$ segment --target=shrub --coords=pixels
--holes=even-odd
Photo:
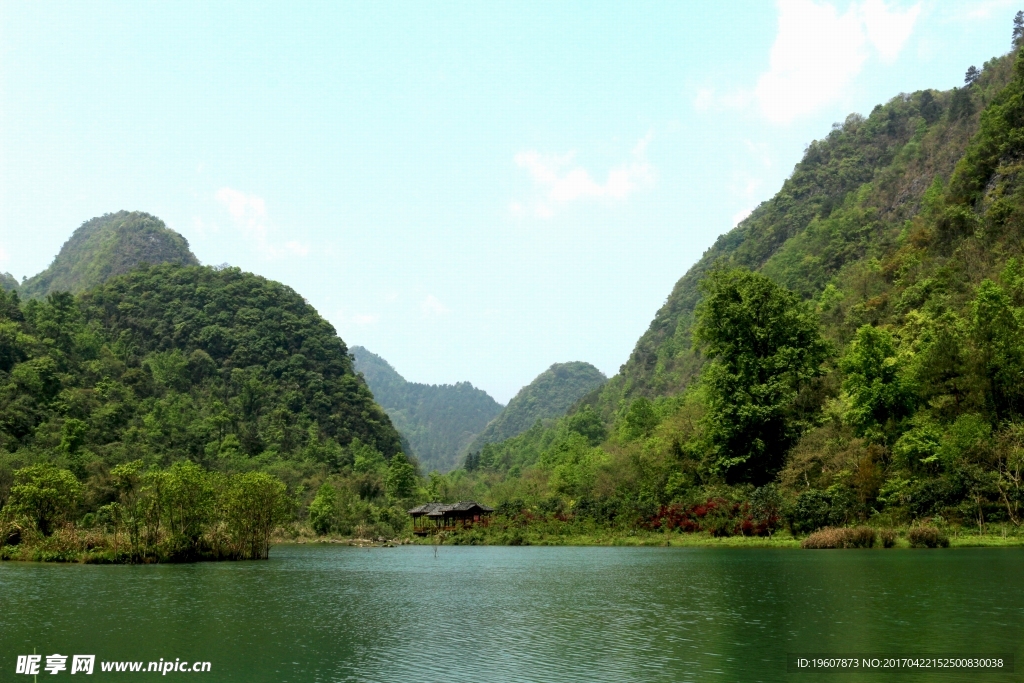
[[[325,482],[320,487],[314,499],[309,507],[309,518],[310,524],[316,534],[321,536],[329,533],[335,525],[336,511],[336,495],[334,489],[329,483]]]
[[[827,526],[831,511],[829,498],[825,493],[816,489],[810,489],[800,494],[793,505],[786,513],[791,530],[794,534],[811,532]]]
[[[873,547],[876,536],[875,531],[869,527],[860,526],[855,528],[826,528],[811,534],[801,542],[801,547],[807,549],[863,548]]]
[[[888,529],[884,529],[879,534],[884,548],[891,548],[895,547],[897,537],[895,531]]]
[[[58,527],[68,519],[78,503],[82,487],[72,472],[44,463],[40,463],[19,470],[14,473],[14,485],[11,489],[9,505],[12,511],[27,518],[43,536],[48,536]]]
[[[933,526],[922,525],[910,529],[907,535],[908,540],[911,546],[916,548],[921,547],[935,548],[938,547],[949,547],[949,538],[937,528]]]

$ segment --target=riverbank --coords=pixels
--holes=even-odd
[[[490,530],[478,528],[454,532],[446,532],[437,536],[413,537],[409,542],[421,545],[576,546],[688,547],[785,548],[800,548],[803,537],[795,537],[787,531],[781,530],[770,537],[746,536],[732,536],[716,537],[704,532],[689,533],[641,531],[595,531],[584,533],[554,533],[526,528],[516,531],[505,530],[495,533]],[[1007,528],[996,532],[980,533],[976,531],[953,529],[947,532],[950,548],[985,547],[1024,547],[1024,533],[1017,529]],[[910,528],[896,528],[894,548],[910,548],[912,543],[907,539]],[[874,547],[882,549],[883,545],[880,539]]]
[[[768,537],[744,536],[716,537],[704,532],[685,533],[671,532],[600,530],[556,533],[527,527],[509,532],[507,528],[498,533],[482,527],[422,537],[406,535],[396,538],[361,538],[299,534],[277,534],[271,540],[271,546],[306,545],[341,545],[362,548],[387,548],[405,545],[543,546],[742,548],[800,548],[803,537],[795,537],[784,529]],[[228,561],[239,558],[209,553],[185,559],[180,557],[134,556],[123,550],[114,551],[111,547],[77,548],[56,539],[49,543],[0,546],[0,561],[47,562],[93,564],[141,564]],[[1008,527],[993,533],[979,533],[975,530],[952,529],[948,531],[949,548],[994,547],[1024,547],[1024,532]],[[899,528],[895,532],[895,548],[912,548],[908,538],[909,528]],[[880,539],[873,548],[884,549]]]

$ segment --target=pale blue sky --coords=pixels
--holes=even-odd
[[[759,202],[773,196],[808,144],[851,112],[864,113],[901,92],[961,85],[966,68],[1008,51],[1015,5],[1009,2],[786,2],[374,3],[34,3],[0,1],[0,268],[21,277],[43,270],[75,228],[90,217],[122,209],[148,211],[187,237],[202,263],[228,263],[292,285],[331,321],[348,345],[361,344],[386,358],[409,380],[429,383],[472,382],[503,402],[553,362],[588,360],[610,375],[618,371],[675,282],[714,240]]]

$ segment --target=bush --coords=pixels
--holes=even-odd
[[[879,534],[884,548],[895,548],[897,536],[894,530],[888,529],[884,529]]]
[[[831,509],[829,498],[824,492],[816,489],[810,489],[800,494],[793,505],[787,512],[788,521],[793,534],[813,532],[828,525]]]
[[[329,483],[325,482],[320,487],[314,499],[309,507],[309,518],[310,524],[316,534],[321,536],[330,532],[335,525],[336,513],[336,495],[334,489]]]
[[[27,518],[43,536],[48,536],[63,523],[68,520],[78,503],[81,493],[81,486],[76,477],[68,470],[60,469],[45,463],[40,463],[15,471],[14,476],[14,485],[11,489],[9,504],[11,511]]]
[[[933,548],[940,547],[949,547],[949,538],[937,528],[933,526],[927,526],[923,525],[910,529],[907,535],[908,540],[911,546],[916,548],[923,547]]]
[[[874,547],[876,532],[868,526],[860,526],[855,528],[827,528],[811,534],[801,542],[801,547],[807,549],[865,548]]]

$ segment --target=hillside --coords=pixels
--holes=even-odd
[[[604,383],[607,378],[590,363],[578,362],[556,363],[539,375],[529,384],[521,389],[500,414],[490,422],[469,447],[470,451],[479,451],[485,444],[499,442],[516,436],[530,429],[537,421],[560,417],[578,400]]]
[[[602,525],[766,534],[785,521],[794,533],[866,522],[878,526],[933,524],[942,530],[1024,522],[1024,254],[1024,68],[1017,27],[1015,52],[968,70],[963,88],[900,94],[863,116],[853,114],[811,145],[779,192],[724,236],[680,279],[619,374],[575,405],[567,416],[486,448],[448,482],[453,497],[472,495],[552,520],[583,520]]]
[[[19,285],[16,279],[9,273],[3,272],[5,273],[0,273],[0,290],[7,291],[12,291],[18,289]]]
[[[56,453],[83,474],[99,467],[133,459],[165,464],[185,457],[214,469],[248,469],[280,462],[323,461],[331,470],[343,466],[347,449],[356,439],[390,457],[400,451],[399,437],[361,379],[353,373],[346,347],[328,324],[290,288],[237,270],[164,265],[140,268],[76,297],[64,292],[17,307],[9,294],[0,318],[0,450],[31,459],[34,453]]]
[[[948,92],[926,91],[900,95],[877,107],[866,117],[853,113],[823,139],[812,142],[790,176],[772,199],[763,203],[732,230],[722,235],[676,284],[617,376],[588,401],[609,418],[627,400],[636,396],[652,397],[680,393],[699,373],[704,360],[693,350],[692,331],[695,309],[700,298],[699,283],[714,265],[759,269],[807,299],[820,294],[835,277],[894,248],[905,222],[918,214],[929,192],[936,200],[979,125],[981,111],[1011,79],[1013,60],[1005,56],[986,63],[977,82]]]
[[[454,468],[458,458],[477,434],[502,410],[502,406],[482,390],[475,388],[468,381],[449,385],[430,385],[408,382],[384,359],[360,346],[355,346],[351,349],[356,371],[363,375],[376,400],[387,413],[397,430],[409,443],[412,453],[427,471],[435,470],[446,472]]]
[[[173,263],[180,265],[198,265],[198,261],[189,249],[187,239],[167,228],[161,220],[146,213],[121,211],[92,219],[82,224],[65,244],[49,267],[20,285],[19,292],[22,298],[39,298],[55,291],[68,291],[77,293],[99,285],[110,278],[127,272],[141,264]]]

